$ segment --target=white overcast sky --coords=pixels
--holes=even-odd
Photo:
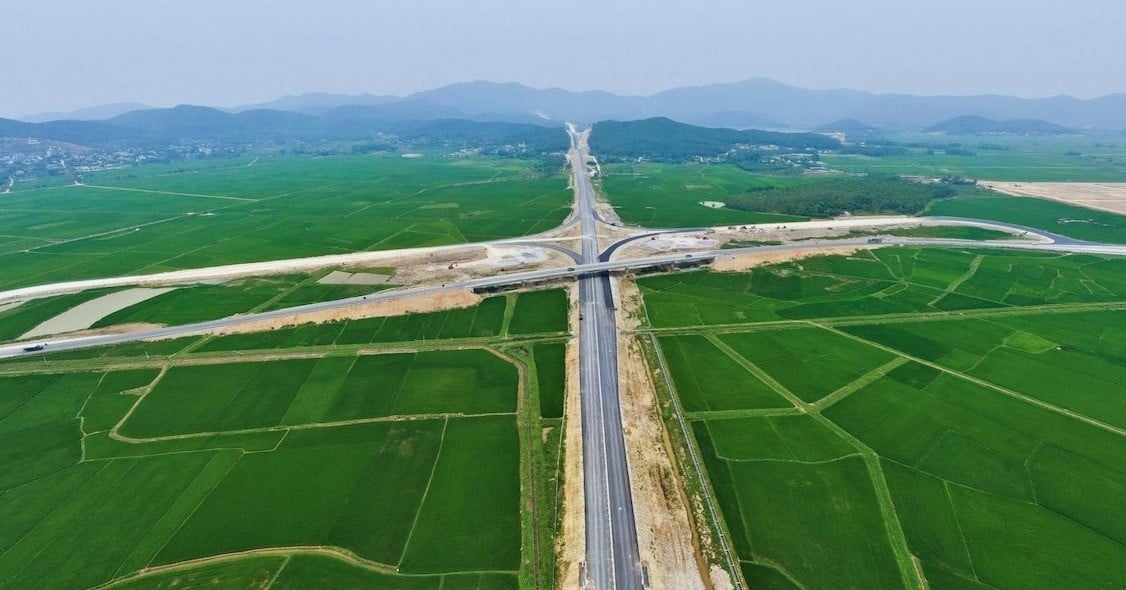
[[[843,88],[921,94],[1001,93],[1035,97],[1061,94],[1088,97],[1126,90],[1126,0],[696,0],[692,2],[641,0],[579,0],[546,2],[531,0],[3,0],[0,4],[0,117],[118,102],[140,102],[160,107],[183,103],[234,106],[302,92],[401,94],[467,80],[515,81],[538,87],[556,86],[574,90],[603,89],[619,93],[648,94],[670,87],[765,77],[810,88]]]

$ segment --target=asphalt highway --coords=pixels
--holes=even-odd
[[[585,566],[586,586],[598,590],[631,590],[643,588],[636,528],[620,409],[615,311],[608,271],[580,274],[579,283],[580,324],[579,330],[580,396],[583,447],[586,559]],[[570,131],[572,146],[570,154],[578,217],[581,227],[583,265],[597,265],[599,258],[597,223],[605,223],[596,215],[594,193],[586,167],[585,138],[572,127]]]

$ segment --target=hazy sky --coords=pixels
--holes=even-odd
[[[1126,90],[1126,0],[698,0],[691,2],[640,0],[587,0],[547,2],[520,0],[2,0],[0,8],[0,117],[68,109],[110,102],[140,102],[160,107],[183,103],[235,106],[307,91],[398,94],[474,79],[645,94],[676,86],[766,77],[801,86],[928,94],[1001,93],[1034,96],[1065,94],[1086,97]]]

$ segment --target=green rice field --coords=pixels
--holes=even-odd
[[[536,162],[499,158],[452,158],[432,154],[415,160],[393,156],[267,157],[248,167],[239,162],[202,168],[148,167],[91,173],[83,185],[23,190],[5,196],[0,214],[0,290],[61,281],[360,251],[454,244],[530,234],[556,227],[569,212],[571,197],[562,172],[546,178],[535,172]]]
[[[1121,244],[1126,243],[1126,216],[1088,208],[1042,199],[1001,196],[976,196],[932,202],[923,215],[963,217],[1007,222],[1049,231],[1057,234],[1093,242]]]
[[[848,257],[821,257],[739,273],[691,273],[641,278],[652,334],[671,372],[670,380],[704,464],[708,494],[715,498],[742,576],[750,588],[1111,588],[1126,585],[1126,525],[1120,517],[1126,490],[1126,288],[1122,259],[894,248]]]
[[[745,273],[720,273],[703,271],[640,278],[649,323],[655,328],[675,328],[875,316],[939,313],[975,313],[1037,305],[1057,305],[1120,302],[1126,295],[1126,262],[1123,258],[1016,251],[986,251],[897,247],[858,252],[850,256],[828,256],[761,267]]]
[[[876,157],[853,155],[824,155],[822,160],[832,167],[849,172],[870,172],[933,176],[957,176],[995,181],[1110,182],[1126,182],[1126,161],[1122,160],[1121,137],[1075,136],[1040,137],[1004,136],[964,136],[904,133],[892,135],[891,139],[903,145],[920,144],[905,154]],[[973,155],[948,155],[940,148],[929,154],[924,146],[956,144]]]
[[[0,368],[0,551],[0,588],[259,588],[512,589],[553,584],[554,562],[551,546],[559,472],[558,436],[541,436],[540,422],[557,428],[562,414],[564,348],[555,329],[564,310],[534,305],[526,325],[550,331],[521,335],[536,353],[527,363],[498,349],[508,298],[501,295],[468,309],[442,312],[453,338],[468,335],[480,318],[486,338],[468,347],[437,338],[418,350],[417,330],[394,330],[371,342],[382,325],[353,329],[368,349],[310,347],[301,342],[280,349],[272,331],[239,340],[192,338],[57,354],[44,363],[9,363]],[[528,511],[529,478],[543,479],[535,488],[538,509]],[[347,331],[344,322],[331,327],[337,336]],[[217,349],[199,350],[207,342],[223,342]],[[539,378],[530,381],[520,376],[533,370]],[[149,348],[176,355],[146,354]]]
[[[804,218],[785,215],[705,207],[702,202],[723,202],[730,196],[743,193],[754,187],[779,186],[801,182],[796,178],[771,176],[747,172],[731,165],[677,164],[648,163],[638,164],[613,163],[603,166],[604,177],[601,183],[601,192],[614,207],[624,222],[647,227],[686,227],[794,221]]]

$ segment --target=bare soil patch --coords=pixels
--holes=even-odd
[[[781,251],[744,253],[731,255],[722,255],[710,266],[717,271],[741,271],[750,269],[758,266],[795,260],[824,255],[838,255],[849,256],[863,249],[870,249],[870,247],[856,246],[848,246],[832,248],[815,248]]]
[[[389,275],[370,273],[364,273],[360,272],[352,273],[336,270],[316,281],[320,284],[347,285],[378,285],[386,283],[391,277]]]
[[[1073,205],[1120,214],[1126,214],[1126,183],[1070,183],[1048,182],[1019,182],[979,181],[980,185],[995,191],[1012,196],[1037,197],[1062,202]]]
[[[56,316],[45,321],[21,336],[21,338],[31,338],[85,330],[103,318],[117,311],[124,309],[172,290],[172,288],[135,288],[106,295],[80,304]]]
[[[671,444],[664,430],[656,394],[648,369],[636,339],[621,332],[622,328],[629,329],[639,321],[641,296],[631,281],[616,281],[619,302],[619,336],[620,381],[622,390],[621,405],[641,559],[649,571],[650,587],[656,590],[702,589],[712,587],[704,579],[711,576],[706,561],[698,550],[698,536],[689,519],[687,497],[672,462]]]
[[[343,320],[393,316],[436,311],[447,309],[469,307],[479,303],[482,297],[468,290],[457,291],[413,296],[384,301],[380,301],[338,309],[296,314],[276,318],[272,318],[231,327],[213,333],[226,334],[266,331],[304,323],[320,323]]]
[[[80,292],[88,289],[137,285],[148,287],[191,284],[207,281],[226,281],[245,277],[305,273],[334,267],[358,270],[375,266],[406,268],[425,265],[447,265],[453,262],[472,260],[488,255],[485,247],[470,245],[454,245],[412,249],[401,249],[370,252],[362,252],[283,260],[237,264],[150,274],[64,282],[16,289],[0,292],[0,302]]]
[[[165,327],[164,324],[137,322],[99,328],[83,330],[72,333],[68,335],[76,338],[90,336],[97,336],[129,333],[150,330]]]
[[[569,257],[553,250],[531,246],[488,246],[459,251],[456,256],[443,256],[438,258],[417,260],[411,264],[406,264],[398,267],[395,276],[395,281],[400,284],[449,283],[485,276],[491,276],[505,270],[516,272],[526,271],[548,266],[564,266],[573,263]]]

